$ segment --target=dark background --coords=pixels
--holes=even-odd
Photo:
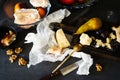
[[[60,62],[53,63],[49,62],[45,62],[39,63],[39,64],[35,66],[30,66],[32,67],[28,68],[25,66],[19,66],[17,62],[16,60],[16,62],[12,64],[8,59],[9,58],[6,54],[6,50],[9,48],[5,48],[1,47],[0,50],[0,80],[39,80],[39,78],[40,78],[51,73],[52,71]],[[90,69],[90,74],[86,76],[78,75],[76,75],[76,70],[66,76],[61,76],[57,77],[54,79],[52,80],[120,80],[120,62],[117,62],[110,60],[100,58],[96,57],[98,58],[94,58],[94,63]],[[120,1],[118,0],[97,0],[99,1],[92,6],[88,8],[90,9],[85,13],[81,15],[83,16],[89,17],[99,17],[103,20],[108,21],[114,23],[118,23],[119,25],[120,17]],[[7,0],[0,0],[0,27],[3,26],[9,26],[14,27],[17,33],[17,41],[13,44],[16,44],[9,47],[11,47],[22,46],[24,50],[23,49],[23,53],[20,56],[25,58],[28,59],[28,54],[32,46],[32,44],[22,44],[24,43],[24,39],[25,35],[29,32],[35,32],[35,28],[26,30],[21,30],[23,29],[16,28],[16,26],[7,19],[3,9],[4,3]],[[82,17],[78,15],[87,8],[83,8],[85,9],[71,10],[70,10],[72,13],[70,17],[67,18],[62,22],[70,25],[76,25],[79,20],[80,17]],[[54,4],[54,0],[50,0],[52,5],[52,7],[50,13],[60,8],[62,8],[61,7]],[[103,69],[101,72],[97,72],[95,67],[95,63],[99,63],[102,65]],[[80,60],[75,58],[70,58],[62,67],[74,62],[78,60]],[[109,14],[110,18],[108,19],[107,17]],[[78,16],[77,19],[74,17]]]

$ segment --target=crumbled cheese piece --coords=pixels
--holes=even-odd
[[[106,42],[105,45],[108,49],[112,49],[111,44],[110,46],[111,38],[106,38]]]
[[[120,25],[119,27],[115,28],[117,27],[112,27],[112,31],[113,29],[116,33],[117,40],[120,44]]]
[[[111,41],[111,39],[107,37],[106,39],[106,43],[110,43]]]
[[[101,47],[99,46],[105,47],[105,44],[101,41],[103,40],[96,39],[96,45],[94,46],[99,47]]]
[[[108,49],[112,49],[112,48],[110,44],[111,43],[105,43],[105,45]]]
[[[112,49],[111,44],[110,46],[111,39],[110,38],[106,38],[106,43],[103,43],[102,40],[96,39],[96,45],[94,46],[98,47],[102,46],[100,47],[105,47],[105,45],[108,49]]]
[[[82,33],[80,37],[80,43],[83,45],[90,45],[92,41],[92,37],[91,39],[87,34],[83,33]]]
[[[111,34],[109,35],[111,39],[116,39],[116,37],[113,33],[109,33]]]
[[[102,70],[102,66],[99,64],[95,64],[97,71],[101,71]]]

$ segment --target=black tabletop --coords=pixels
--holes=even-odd
[[[6,48],[0,47],[0,80],[38,80],[44,76],[50,74],[52,71],[60,62],[54,62],[56,63],[48,62],[42,62],[34,66],[32,66],[29,68],[26,67],[28,66],[19,66],[17,62],[17,60],[15,63],[11,64],[8,58],[9,58],[6,54],[6,50],[9,48]],[[106,21],[107,20],[113,23],[118,23],[120,20],[120,1],[116,0],[98,0],[95,4],[88,8],[74,10],[70,10],[72,14],[71,15],[71,16],[67,18],[62,22],[71,25],[75,25],[76,21],[79,21],[79,18],[82,16],[90,18],[91,17],[100,17],[101,19]],[[76,72],[78,70],[76,70],[69,74],[65,76],[59,76],[53,79],[54,80],[120,80],[120,72],[119,67],[120,69],[120,63],[115,61],[110,60],[97,57],[98,58],[93,58],[93,60],[94,64],[91,66],[90,70],[90,74],[85,76],[81,75],[77,75]],[[14,46],[12,46],[10,47],[22,46],[24,50],[23,51],[22,55],[19,55],[28,59],[29,52],[32,46],[32,44],[24,44],[24,38],[28,32],[35,32],[36,29],[34,28],[26,30],[16,28],[16,26],[7,19],[3,9],[4,2],[7,0],[0,0],[0,26],[11,26],[15,28],[17,32],[17,41],[16,41]],[[50,13],[61,8],[63,8],[62,7],[55,5],[53,1],[55,0],[50,0],[50,1],[52,5]],[[102,65],[103,69],[101,72],[97,72],[95,67],[95,63],[100,63]],[[62,67],[72,63],[80,59],[73,58],[71,57]],[[112,19],[108,19],[107,16],[110,15],[111,15],[111,13],[116,15],[109,17]],[[84,9],[89,9],[83,14],[81,14],[81,16],[78,15],[84,11],[86,10]],[[77,15],[77,19],[76,17]]]

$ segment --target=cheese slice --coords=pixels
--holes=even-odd
[[[58,29],[56,33],[56,39],[59,47],[62,48],[66,48],[70,46],[70,44],[65,35],[62,29]]]

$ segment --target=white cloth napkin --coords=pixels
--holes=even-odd
[[[38,24],[37,29],[37,33],[28,33],[26,37],[25,38],[26,42],[24,43],[31,43],[32,41],[33,45],[32,48],[29,54],[29,62],[28,67],[32,66],[30,65],[35,65],[43,61],[48,61],[52,62],[61,61],[73,50],[69,49],[64,49],[63,53],[64,54],[60,56],[52,55],[46,53],[48,49],[49,48],[55,45],[57,45],[57,43],[54,36],[55,34],[55,32],[53,31],[48,27],[51,22],[56,22],[60,23],[64,18],[70,15],[70,12],[66,9],[61,9],[59,10],[54,12],[49,15],[45,18],[44,19],[43,21]],[[93,62],[93,61],[90,55],[86,54],[82,52],[76,52],[72,55],[73,57],[82,58],[81,63],[80,62],[79,68],[77,72],[77,74],[84,75],[88,75],[89,73],[89,69]]]

